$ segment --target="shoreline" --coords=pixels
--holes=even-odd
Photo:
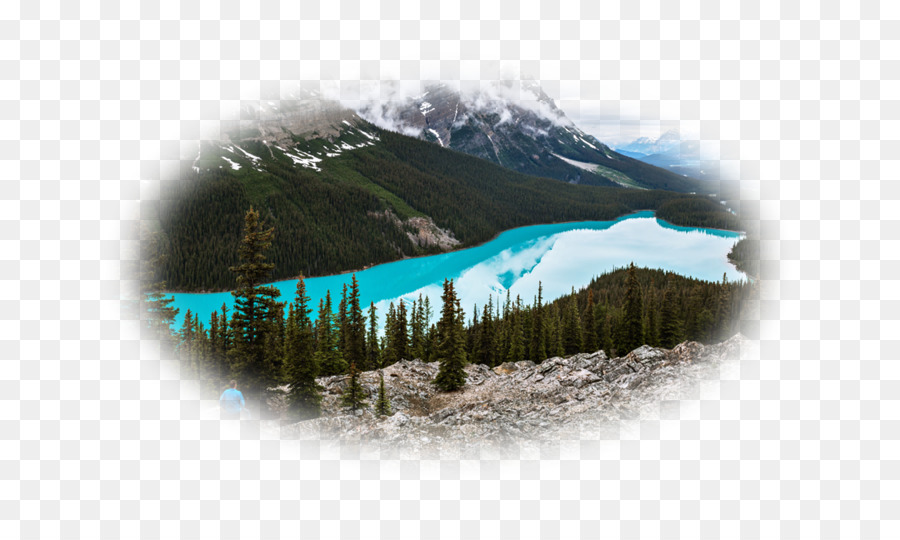
[[[654,219],[672,226],[735,233],[746,236],[748,232],[723,229],[679,225],[656,217],[656,209],[637,209],[610,220],[576,220],[534,224],[515,227],[498,232],[489,239],[472,245],[462,245],[454,249],[435,253],[410,256],[404,256],[394,260],[366,265],[362,268],[327,274],[310,276],[301,275],[306,279],[352,275],[374,267],[403,261],[451,253],[479,247],[494,241],[507,232],[533,227],[552,225],[560,225],[576,223],[598,223],[617,222],[643,212],[652,212]],[[162,295],[177,294],[216,294],[232,292],[236,289],[226,289],[222,290],[173,290],[161,291]],[[302,276],[298,275],[263,283],[261,286],[273,286],[278,283],[297,280]]]

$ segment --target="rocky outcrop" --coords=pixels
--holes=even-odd
[[[439,228],[430,217],[417,216],[402,220],[392,211],[389,209],[382,212],[370,212],[369,216],[381,219],[388,219],[404,232],[413,244],[421,248],[437,247],[444,251],[450,250],[459,246],[461,242],[455,238],[451,230]]]
[[[744,338],[736,336],[720,344],[708,346],[693,342],[683,343],[670,350],[644,346],[620,358],[609,359],[603,351],[548,359],[538,364],[530,361],[507,363],[491,369],[483,365],[467,365],[467,384],[461,391],[447,393],[439,392],[432,383],[438,371],[438,364],[406,359],[382,370],[394,415],[378,418],[371,409],[376,397],[379,380],[378,371],[362,373],[360,381],[369,397],[370,407],[354,414],[339,406],[340,397],[347,384],[346,376],[323,378],[319,382],[325,387],[322,418],[281,426],[281,437],[287,439],[353,441],[415,453],[427,450],[464,454],[474,448],[497,447],[524,441],[553,440],[579,438],[617,429],[617,422],[639,418],[658,412],[661,401],[684,399],[697,382],[717,377],[719,367],[724,361],[738,357]]]

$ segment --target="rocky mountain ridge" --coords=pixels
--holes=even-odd
[[[385,99],[361,101],[351,106],[309,90],[299,89],[284,100],[266,100],[242,105],[239,119],[223,123],[221,140],[201,142],[197,156],[185,156],[195,174],[213,169],[265,171],[262,163],[267,160],[288,162],[297,167],[319,171],[329,159],[347,151],[377,145],[379,140],[378,128],[414,137],[486,160],[518,172],[578,184],[702,192],[706,188],[697,181],[619,153],[575,125],[535,81],[500,81],[484,85],[479,91],[463,92],[443,83],[428,83],[417,96],[394,95]]]
[[[368,397],[369,407],[355,413],[340,407],[340,398],[347,385],[346,375],[319,379],[324,388],[321,418],[281,426],[281,437],[285,439],[351,442],[410,453],[435,451],[464,454],[472,449],[497,448],[528,441],[554,440],[603,436],[616,431],[620,422],[654,415],[663,401],[684,399],[699,381],[718,378],[720,368],[724,363],[738,358],[747,338],[737,335],[722,343],[707,346],[694,342],[685,342],[670,350],[643,346],[620,358],[608,358],[603,351],[549,359],[537,364],[530,361],[503,364],[492,369],[482,365],[467,365],[467,383],[461,391],[446,393],[438,392],[432,382],[438,370],[438,362],[425,363],[420,360],[405,360],[381,370],[393,413],[390,417],[377,417],[372,410],[380,380],[378,371],[362,373],[360,381]]]
[[[575,125],[534,80],[500,81],[482,86],[479,90],[464,92],[441,83],[427,83],[419,95],[369,101],[356,109],[360,117],[382,128],[403,133],[481,158],[523,173],[553,178],[572,183],[628,187],[659,188],[680,191],[695,191],[702,188],[693,180],[643,164],[619,153]]]

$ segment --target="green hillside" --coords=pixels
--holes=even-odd
[[[444,247],[415,244],[408,233],[419,232],[410,218],[430,217],[436,226],[452,234],[463,247],[485,242],[503,230],[531,224],[588,220],[609,220],[639,209],[658,209],[665,201],[691,197],[671,192],[576,185],[522,174],[430,143],[381,130],[359,120],[330,141],[295,139],[291,145],[251,140],[235,143],[207,143],[179,183],[163,192],[164,205],[158,225],[164,256],[161,271],[168,289],[182,291],[229,290],[235,282],[229,267],[235,265],[245,212],[251,205],[259,210],[264,224],[277,228],[270,259],[276,265],[274,279],[332,274],[411,256],[443,251]],[[678,212],[674,223],[694,226],[690,212]]]

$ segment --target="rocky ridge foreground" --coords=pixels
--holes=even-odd
[[[686,398],[698,381],[717,379],[719,367],[725,361],[738,358],[744,338],[738,335],[720,344],[707,346],[694,342],[685,342],[670,350],[642,346],[623,357],[611,359],[603,352],[550,358],[539,364],[529,361],[507,363],[491,369],[483,365],[467,365],[467,385],[458,392],[442,393],[432,383],[438,371],[438,362],[401,361],[382,370],[393,413],[387,417],[377,417],[373,410],[379,383],[379,371],[364,372],[359,380],[368,395],[368,408],[354,413],[341,407],[339,401],[348,379],[347,375],[318,379],[323,388],[322,417],[281,427],[283,439],[350,441],[413,453],[431,450],[446,452],[500,448],[521,442],[587,438],[615,434],[621,421],[651,416],[659,412],[660,402]]]

